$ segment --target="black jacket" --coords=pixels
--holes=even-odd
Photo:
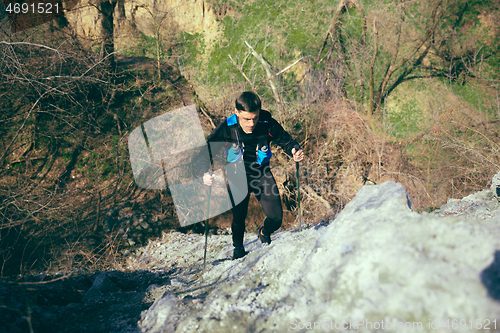
[[[274,142],[281,146],[288,155],[292,156],[292,149],[299,145],[271,115],[269,111],[260,110],[259,120],[253,132],[249,134],[245,133],[238,124],[234,125],[237,129],[238,140],[244,144],[244,153],[243,158],[248,175],[253,171],[262,170],[270,163],[258,165],[256,155],[257,145],[264,135],[269,138],[268,143]],[[231,134],[231,127],[229,126],[226,118],[217,126],[207,138],[207,142],[226,142],[229,148],[234,140]],[[198,158],[197,164],[200,175],[205,173],[211,168],[206,158],[202,159]]]

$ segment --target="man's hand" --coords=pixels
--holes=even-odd
[[[293,158],[295,162],[299,162],[303,160],[304,156],[303,150],[301,149],[300,148],[297,152],[295,148],[292,149]]]
[[[207,173],[204,174],[203,179],[203,183],[208,186],[211,186],[212,184],[212,182],[215,177],[215,175],[209,175],[211,174],[207,172]]]

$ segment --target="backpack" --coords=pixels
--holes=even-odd
[[[234,114],[229,117],[226,120],[230,133],[230,137],[232,145],[230,148],[226,148],[226,153],[227,161],[231,163],[235,163],[243,159],[244,147],[244,143],[240,141],[238,134],[238,127],[237,116],[238,115]],[[258,164],[261,165],[268,163],[272,155],[270,147],[270,143],[272,136],[270,132],[269,120],[259,120],[259,124],[265,124],[266,126],[262,134],[258,136],[258,143],[256,149],[256,155]]]

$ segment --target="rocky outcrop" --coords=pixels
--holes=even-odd
[[[206,43],[218,35],[218,27],[214,11],[205,0],[167,0],[163,1],[153,0],[120,0],[115,8],[114,16],[115,38],[115,45],[117,50],[132,46],[130,42],[141,34],[154,37],[158,28],[161,36],[167,39],[179,31],[194,33],[205,33]],[[80,0],[76,7],[72,3],[73,8],[66,13],[66,17],[77,35],[83,40],[87,40],[92,45],[96,44],[101,34],[99,13],[95,4],[97,0]]]
[[[491,190],[484,190],[472,194],[461,199],[454,199],[452,198],[448,199],[447,203],[433,213],[439,216],[457,216],[474,219],[472,218],[485,219],[500,216],[500,203]]]
[[[482,191],[477,192],[460,199],[454,199],[452,198],[448,199],[447,203],[437,210],[434,213],[440,216],[457,216],[469,218],[476,218],[483,219],[492,218],[500,216],[500,171],[492,179],[492,184],[490,188]]]
[[[379,185],[365,186],[334,220],[299,232],[285,231],[274,234],[271,245],[262,245],[254,234],[247,234],[245,246],[251,252],[245,257],[234,261],[229,259],[232,253],[231,236],[227,233],[208,237],[207,268],[203,269],[204,235],[169,232],[131,254],[125,270],[90,274],[75,274],[65,279],[62,274],[54,277],[51,283],[45,275],[23,278],[19,284],[0,279],[0,319],[6,332],[27,332],[27,322],[32,323],[34,332],[283,332],[291,331],[366,332],[473,332],[486,325],[490,332],[499,332],[500,304],[500,216],[497,209],[500,205],[489,189],[460,200],[452,200],[438,212],[418,214],[412,211],[408,195],[401,185],[394,182],[387,182]],[[139,225],[151,217],[129,216],[127,207],[118,208],[117,214]]]
[[[355,330],[360,332],[409,331],[459,331],[453,328],[462,324],[468,332],[480,331],[476,325],[499,329],[499,323],[492,321],[500,317],[500,304],[489,290],[496,285],[497,268],[493,264],[495,250],[500,249],[500,215],[479,219],[469,219],[457,213],[442,217],[437,214],[412,212],[409,196],[400,184],[391,181],[379,185],[364,186],[339,215],[327,225],[322,225],[299,232],[286,231],[275,234],[271,245],[262,245],[254,235],[246,235],[246,247],[250,254],[236,261],[227,260],[231,252],[230,236],[212,236],[209,240],[209,257],[206,271],[201,270],[203,236],[192,238],[184,247],[175,241],[176,233],[169,234],[163,242],[149,245],[141,257],[155,263],[156,267],[176,261],[187,268],[163,297],[157,299],[151,308],[143,313],[139,326],[142,332],[190,332],[194,331],[241,332],[280,332],[315,328],[319,331]],[[490,208],[497,208],[492,200]],[[485,196],[492,199],[491,193]]]

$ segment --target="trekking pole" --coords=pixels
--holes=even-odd
[[[204,263],[203,267],[204,271],[206,267],[206,259],[207,247],[208,237],[209,225],[210,207],[210,203],[211,187],[212,189],[211,184],[208,189],[208,199],[207,218],[205,224],[205,238],[204,257]],[[211,175],[212,175],[211,171],[210,174]]]
[[[299,171],[300,169],[299,162],[296,162],[296,169],[297,187],[297,195],[298,205],[299,223],[299,233],[301,230],[301,215],[300,198],[300,194],[299,175]],[[295,149],[297,152],[300,146],[296,146]]]

